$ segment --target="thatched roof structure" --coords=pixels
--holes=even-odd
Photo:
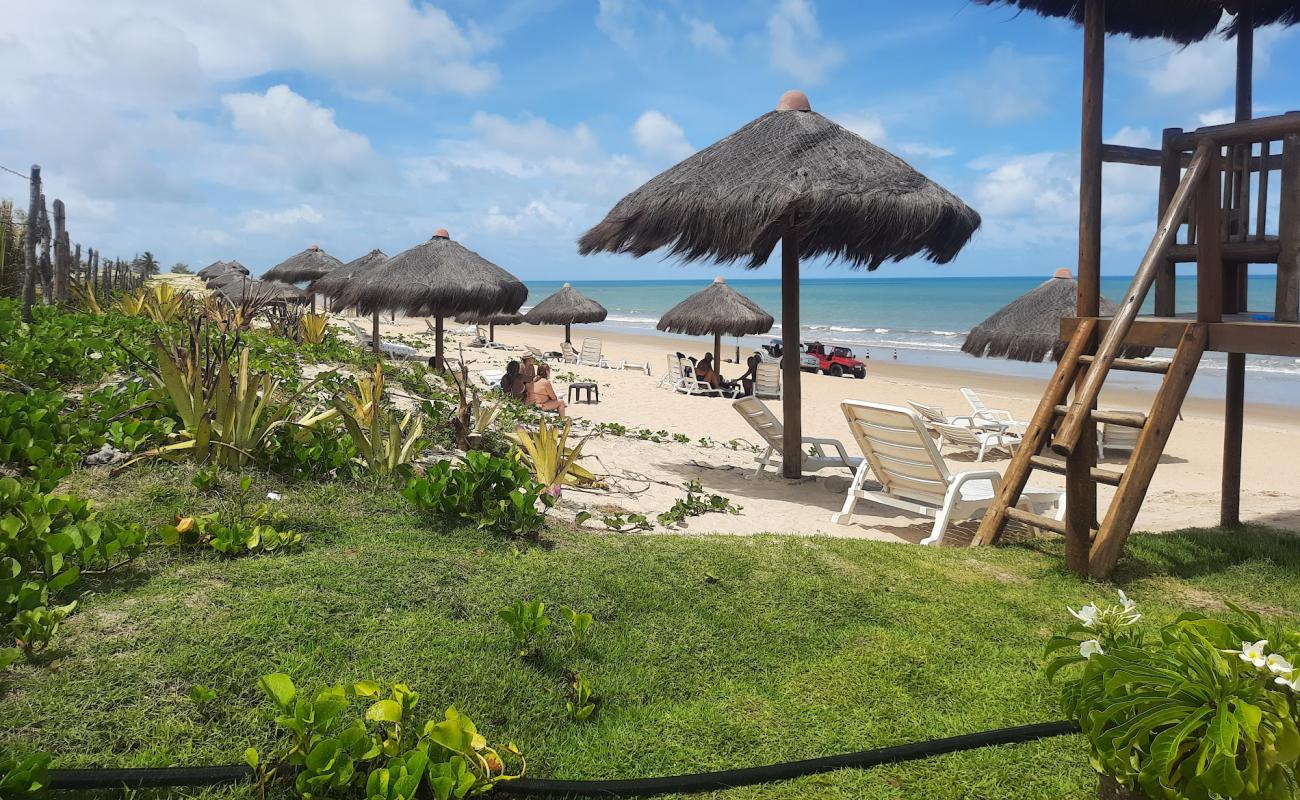
[[[374,314],[382,310],[400,310],[412,316],[431,316],[435,318],[435,362],[443,365],[442,319],[462,313],[479,313],[516,312],[528,296],[528,289],[518,278],[474,252],[451,240],[446,229],[438,229],[430,240],[407,250],[366,271],[336,296],[335,302],[344,307],[355,306],[364,314]]]
[[[253,299],[265,303],[297,303],[304,304],[308,302],[308,296],[296,287],[281,282],[241,278],[234,278],[214,284],[214,291],[232,302],[237,303],[245,299]]]
[[[690,296],[666,312],[657,323],[656,328],[662,331],[693,336],[710,335],[741,336],[767,333],[774,325],[774,317],[751,300],[733,289],[719,276],[706,288]]]
[[[1105,9],[1106,32],[1110,34],[1120,34],[1136,38],[1162,38],[1186,45],[1207,38],[1217,30],[1227,11],[1228,23],[1223,29],[1225,37],[1235,36],[1238,28],[1237,3],[1220,0],[1108,0]],[[978,4],[1008,6],[1052,17],[1067,18],[1080,25],[1083,21],[1085,5],[1083,0],[972,0]],[[1300,21],[1300,3],[1295,0],[1254,0],[1253,23],[1256,28],[1274,24],[1292,25]]]
[[[283,261],[270,269],[262,276],[263,280],[284,282],[288,284],[316,280],[344,265],[340,260],[330,255],[313,243],[307,248]]]
[[[1028,362],[1041,362],[1050,354],[1054,361],[1059,360],[1068,343],[1059,338],[1061,320],[1076,313],[1077,282],[1066,268],[1056,270],[1053,277],[1000,309],[970,331],[962,346],[964,352],[979,357],[999,357]],[[1124,357],[1137,358],[1149,356],[1154,349],[1143,347],[1127,347],[1120,355]],[[1118,305],[1103,297],[1100,301],[1101,316],[1114,316]]]
[[[920,254],[940,264],[951,260],[979,227],[980,216],[954,195],[913,169],[903,160],[811,110],[803,93],[789,92],[778,109],[765,114],[657,176],[622,199],[601,222],[579,238],[580,254],[602,251],[642,256],[661,248],[684,260],[742,261],[754,269],[765,263],[781,236],[786,215],[793,214],[801,258],[828,256],[872,269],[884,262]]]
[[[525,322],[536,325],[566,325],[578,323],[594,323],[604,321],[609,313],[602,305],[573,288],[571,284],[566,282],[561,289],[540,301],[524,315]]]
[[[350,283],[370,270],[387,261],[387,256],[380,249],[373,249],[368,253],[350,261],[313,282],[309,288],[312,292],[331,299],[336,299],[338,295],[344,291]]]
[[[488,313],[517,311],[527,297],[527,288],[518,278],[474,252],[451,240],[441,229],[428,241],[400,253],[365,274],[362,279],[354,281],[336,298],[345,306],[355,305],[365,314],[381,310],[399,310],[414,316],[448,317],[467,312]]]
[[[201,279],[207,281],[220,276],[232,273],[237,273],[243,275],[249,275],[249,270],[237,261],[224,261],[218,260],[198,271],[197,274]]]
[[[526,322],[525,316],[516,312],[510,313],[498,313],[491,314],[477,314],[469,313],[459,314],[454,317],[457,323],[480,325],[515,325]]]

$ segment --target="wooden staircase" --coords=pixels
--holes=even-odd
[[[1187,322],[1171,361],[1119,358],[1119,353],[1160,266],[1164,264],[1176,233],[1195,195],[1199,195],[1197,215],[1218,213],[1219,149],[1207,142],[1197,148],[1166,210],[1133,282],[1098,346],[1096,318],[1082,319],[1066,349],[1000,485],[998,495],[986,513],[972,544],[996,543],[1009,520],[1062,534],[1067,537],[1067,560],[1076,571],[1104,577],[1113,569],[1134,522],[1207,343],[1207,325]],[[1112,369],[1164,374],[1151,409],[1146,412],[1100,410],[1096,407],[1100,391]],[[1033,471],[1037,469],[1067,476],[1067,508],[1065,521],[1052,520],[1016,507]],[[1140,433],[1126,469],[1121,472],[1096,466],[1095,443],[1096,423],[1137,428]],[[1095,484],[1099,483],[1116,487],[1115,494],[1099,525],[1095,517]],[[1066,403],[1072,387],[1075,397]],[[1205,230],[1219,230],[1217,223]]]

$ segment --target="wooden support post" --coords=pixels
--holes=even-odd
[[[435,369],[446,369],[444,357],[444,345],[443,341],[444,335],[444,318],[439,314],[435,319]]]
[[[68,299],[69,256],[67,240],[65,206],[61,199],[56,199],[53,204],[54,220],[54,245],[55,249],[54,264],[53,287],[54,300],[60,304],[66,303]]]
[[[71,278],[80,281],[82,272],[81,249],[81,243],[76,243],[71,262]]]
[[[1181,175],[1181,152],[1173,144],[1173,138],[1182,134],[1182,128],[1168,128],[1163,131],[1159,180],[1157,221],[1163,217],[1176,191]],[[1173,316],[1176,312],[1176,262],[1170,258],[1166,265],[1162,265],[1156,275],[1154,286],[1154,311],[1156,316]]]
[[[1083,60],[1082,115],[1080,159],[1078,277],[1077,314],[1081,317],[1096,317],[1099,312],[1100,283],[1102,187],[1102,142],[1105,28],[1105,0],[1085,0]]]
[[[1277,321],[1300,322],[1300,134],[1291,134],[1284,139],[1282,150],[1283,160],[1280,175],[1280,194],[1278,226],[1280,251],[1278,265],[1275,304],[1275,317]]]
[[[801,393],[799,303],[799,240],[792,212],[784,219],[781,252],[781,280],[782,300],[781,323],[782,336],[783,420],[783,462],[782,473],[787,479],[801,478],[802,466]]]
[[[720,376],[721,373],[720,347],[721,339],[721,334],[715,332],[714,337],[713,351],[714,369]]]
[[[40,273],[42,288],[42,303],[47,306],[53,304],[53,274],[51,254],[53,235],[45,198],[43,193],[40,199],[40,218],[39,222],[41,241]]]
[[[1196,202],[1197,225],[1201,233],[1197,245],[1197,321],[1202,322],[1221,322],[1223,305],[1223,275],[1221,221],[1220,167],[1221,157],[1218,146],[1213,146],[1207,154],[1206,168],[1201,176]]]
[[[565,342],[571,344],[571,323],[565,323]]]
[[[32,307],[34,303],[38,267],[36,248],[39,235],[39,217],[41,193],[40,165],[32,165],[29,178],[29,204],[24,241],[25,269],[23,287],[23,300],[22,317],[27,324],[32,322]]]
[[[380,337],[379,330],[379,313],[376,309],[372,315],[372,350],[377,356],[381,355]]]

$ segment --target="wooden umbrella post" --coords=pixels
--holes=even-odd
[[[720,356],[720,344],[721,334],[715,331],[714,336],[714,345],[713,349],[714,367],[715,371],[720,374],[720,367],[721,363]]]
[[[571,323],[565,323],[565,342],[571,344]]]
[[[435,369],[443,369],[445,365],[444,360],[443,332],[443,317],[439,315],[435,319]]]
[[[372,350],[377,355],[381,353],[379,327],[379,311],[376,309],[372,314]]]
[[[799,343],[800,336],[799,319],[799,247],[793,212],[789,212],[784,222],[781,249],[781,278],[782,300],[781,324],[782,332],[782,368],[783,388],[782,401],[784,439],[783,444],[783,476],[795,480],[801,477],[802,455],[800,362]]]

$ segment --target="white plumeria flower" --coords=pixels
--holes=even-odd
[[[1121,603],[1126,611],[1131,610],[1135,607],[1135,603],[1129,599],[1125,592],[1122,590],[1118,590],[1118,595]]]
[[[1067,607],[1067,610],[1087,628],[1095,627],[1099,622],[1100,612],[1095,603],[1090,603],[1077,611],[1072,608]]]
[[[1267,656],[1265,663],[1268,669],[1275,675],[1290,676],[1294,669],[1292,664],[1279,654],[1274,653]]]
[[[1253,664],[1256,668],[1261,668],[1265,666],[1267,659],[1264,650],[1268,643],[1268,640],[1261,640],[1252,644],[1248,642],[1242,642],[1241,648],[1238,652],[1239,657],[1244,661]]]
[[[1276,684],[1288,687],[1290,689],[1294,692],[1300,692],[1300,674],[1293,677],[1287,676],[1279,676],[1274,679]]]
[[[89,354],[89,358],[93,360],[99,360],[103,358],[103,354],[97,351]]]
[[[1098,640],[1094,639],[1081,641],[1079,648],[1079,655],[1085,658],[1089,658],[1095,654],[1104,653],[1103,649]]]
[[[273,501],[278,501],[282,500],[282,494],[274,491],[267,492],[266,498]]]

